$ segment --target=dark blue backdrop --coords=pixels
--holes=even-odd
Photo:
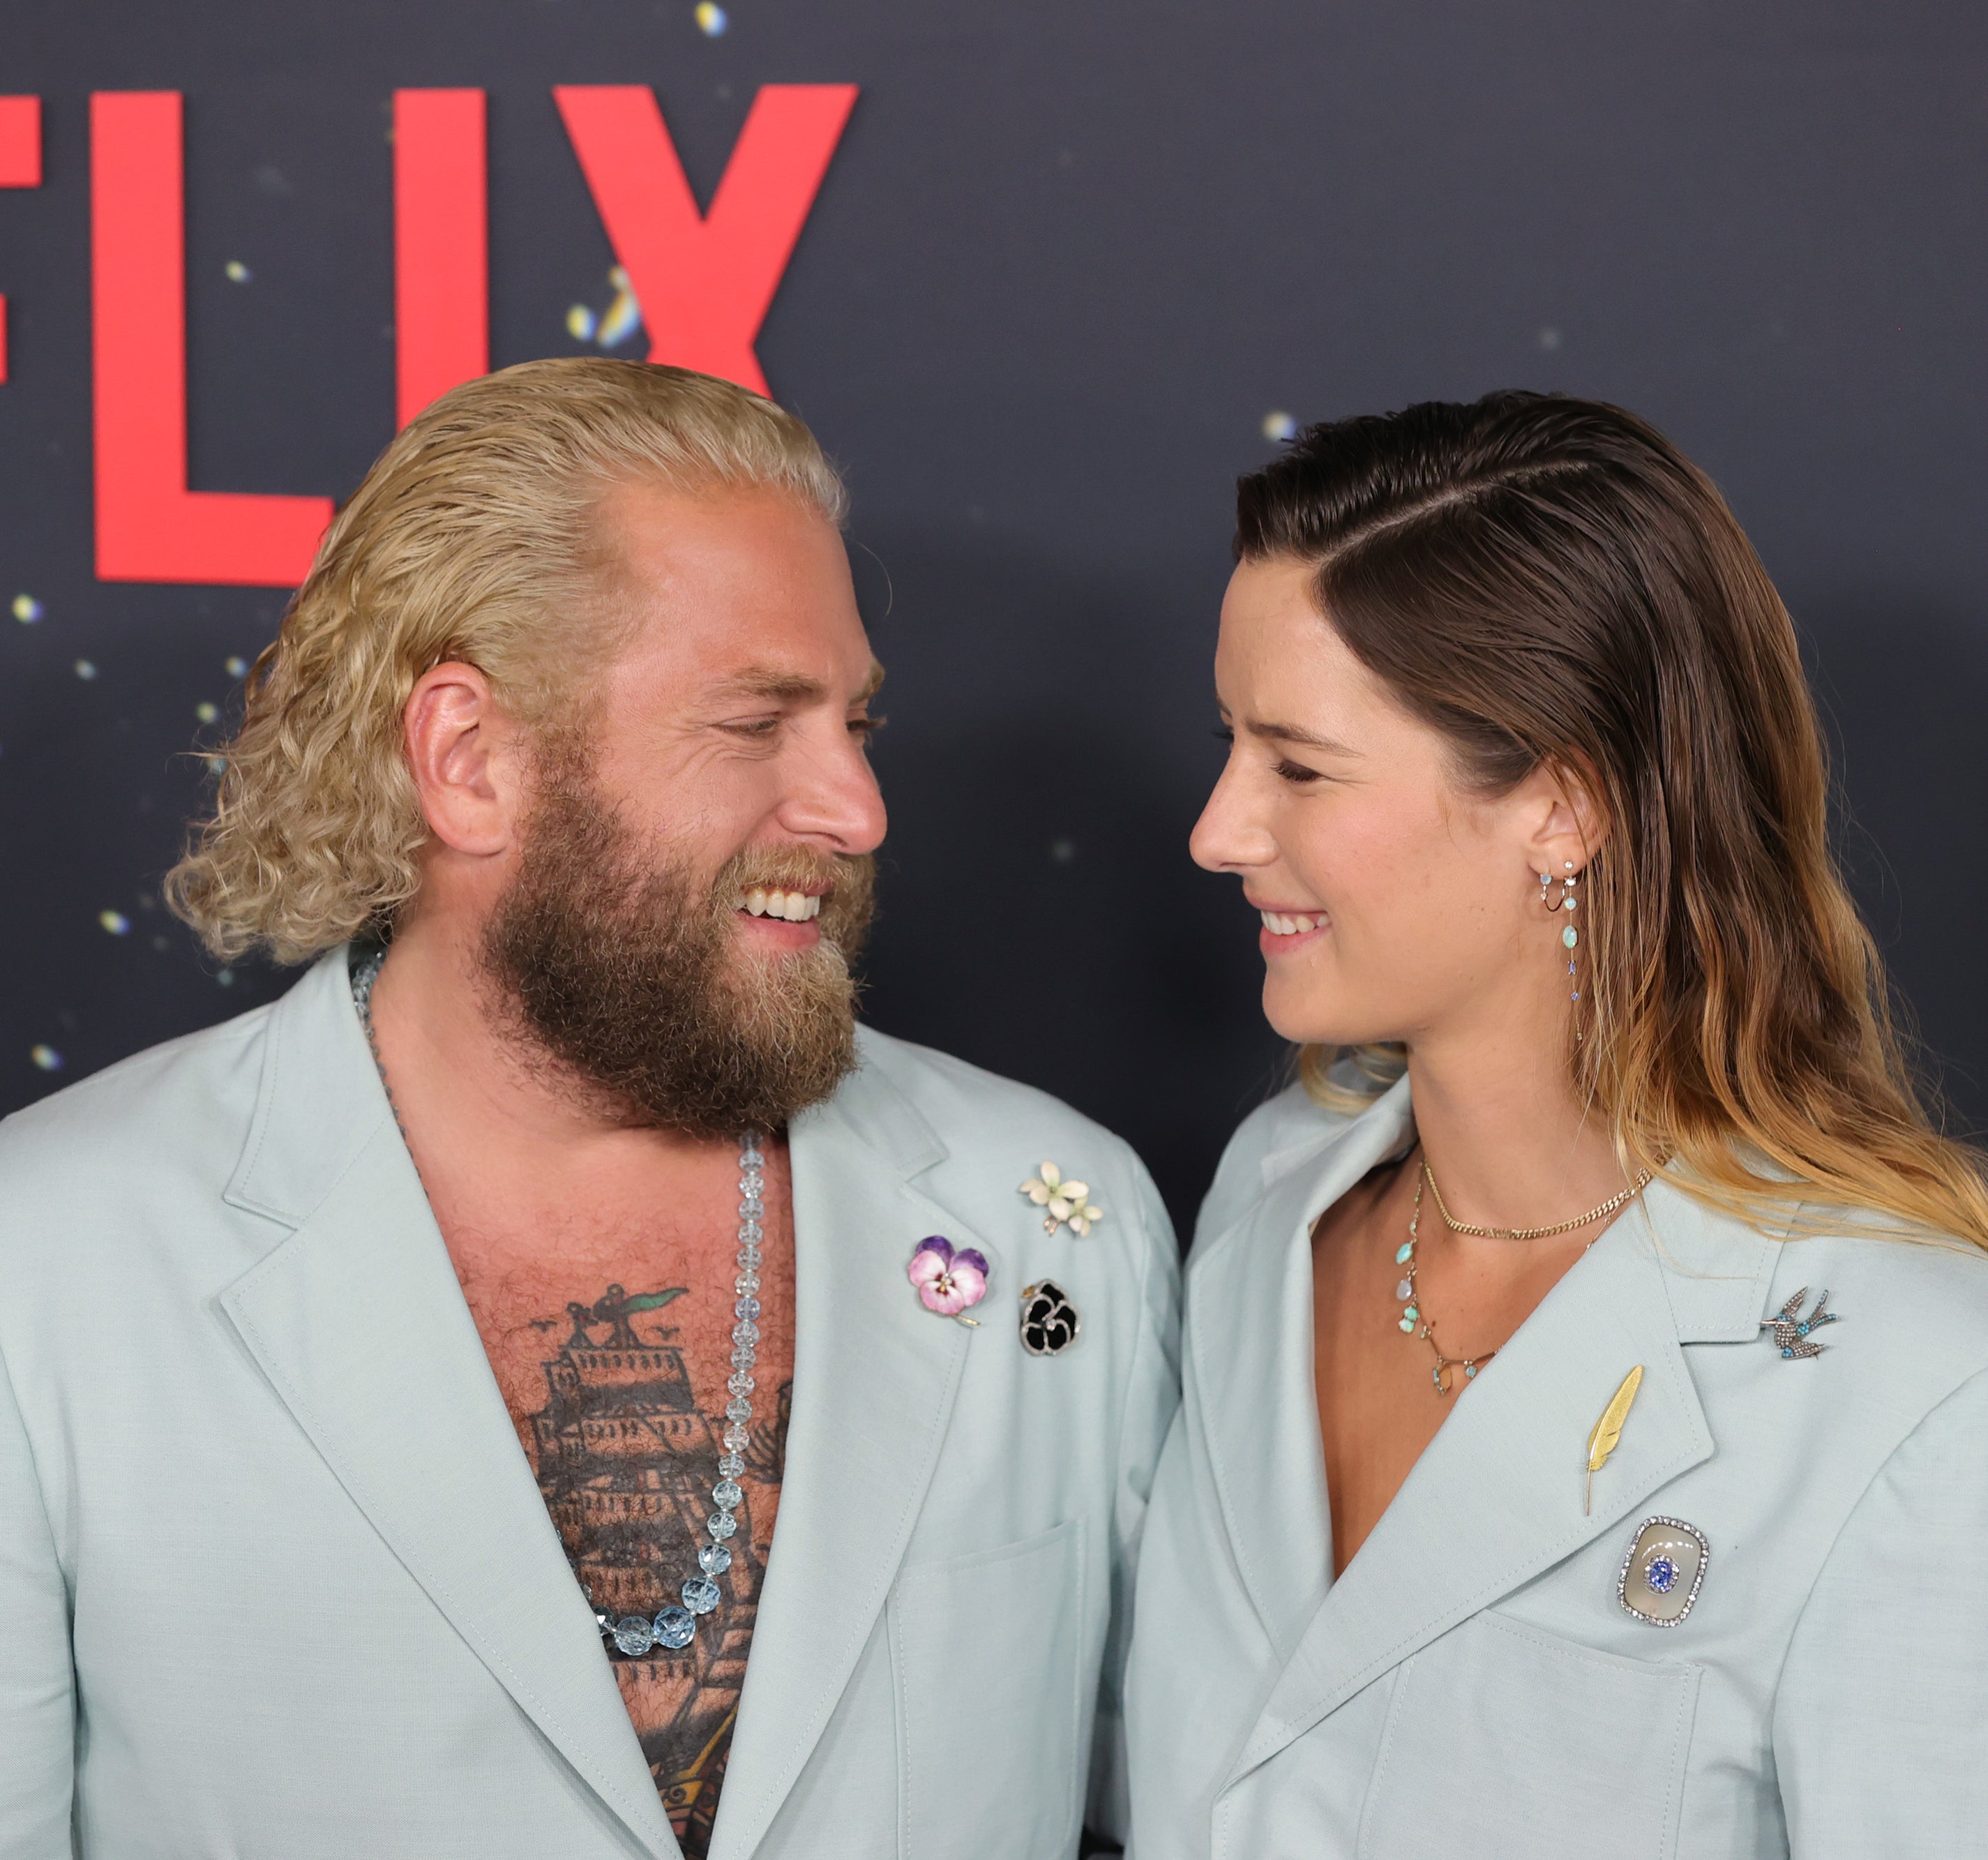
[[[1818,0],[1599,8],[1567,0],[1259,1],[1249,7],[1019,0],[997,7],[739,0],[715,36],[682,0],[438,0],[283,8],[234,0],[12,2],[0,42],[0,90],[44,97],[46,184],[0,195],[0,287],[11,300],[12,379],[0,388],[0,1109],[275,993],[278,972],[215,973],[156,902],[201,773],[188,752],[279,614],[276,592],[97,584],[91,573],[87,93],[168,88],[186,93],[193,482],[201,488],[344,494],[389,435],[393,415],[390,93],[404,86],[477,85],[490,92],[493,360],[575,350],[569,308],[608,305],[610,252],[549,94],[554,83],[654,84],[695,185],[707,198],[759,83],[854,81],[863,93],[759,346],[769,378],[850,470],[862,592],[891,674],[879,765],[894,813],[871,1003],[878,1024],[1046,1085],[1132,1137],[1182,1212],[1279,1057],[1256,1021],[1255,926],[1229,885],[1193,871],[1184,837],[1215,766],[1207,672],[1235,475],[1269,455],[1268,416],[1314,418],[1516,384],[1622,401],[1668,428],[1725,487],[1798,616],[1841,750],[1846,855],[1966,1122],[1983,1106],[1988,996],[1974,952],[1987,801],[1976,718],[1988,658],[1980,533],[1988,302],[1980,201],[1988,164],[1988,16],[1970,7]]]

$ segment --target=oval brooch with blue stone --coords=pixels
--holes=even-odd
[[[1658,1515],[1644,1521],[1631,1544],[1618,1580],[1618,1598],[1625,1610],[1651,1625],[1667,1628],[1681,1624],[1689,1613],[1702,1588],[1710,1550],[1705,1535],[1689,1522]]]
[[[1077,1340],[1080,1326],[1080,1315],[1060,1287],[1052,1280],[1044,1279],[1024,1287],[1020,1295],[1019,1334],[1023,1346],[1029,1353],[1040,1356],[1053,1356],[1069,1349]]]

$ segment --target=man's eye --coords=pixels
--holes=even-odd
[[[848,728],[851,733],[860,738],[867,738],[884,727],[888,719],[881,716],[867,716],[848,719]]]
[[[728,732],[755,738],[768,738],[779,729],[783,719],[776,715],[768,717],[739,720],[722,725]]]

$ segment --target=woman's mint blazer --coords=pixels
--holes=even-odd
[[[1128,1688],[1134,1860],[1427,1860],[1437,1855],[1621,1860],[1898,1860],[1988,1853],[1988,1262],[1970,1250],[1848,1235],[1784,1242],[1713,1213],[1660,1179],[1601,1236],[1454,1405],[1381,1522],[1337,1582],[1314,1383],[1310,1229],[1322,1210],[1412,1135],[1406,1080],[1355,1119],[1331,1115],[1291,1091],[1252,1117],[1232,1142],[1205,1207],[1188,1273],[1184,1405],[1161,1457],[1142,1553]],[[1692,1527],[1706,1544],[1700,1588],[1682,1621],[1658,1626],[1666,1571],[1630,1555],[1652,1518]],[[1638,1365],[1641,1389],[1584,1513],[1588,1436],[1613,1393]],[[1804,1315],[1825,1289],[1841,1321],[1814,1334],[1820,1354],[1784,1356],[1770,1322],[1805,1287]]]

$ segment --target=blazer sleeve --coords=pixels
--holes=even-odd
[[[1983,1371],[1932,1409],[1885,1463],[1847,1520],[1824,1566],[1792,1642],[1776,1698],[1773,1745],[1793,1860],[1929,1860],[1980,1852],[1988,1821],[1988,1770],[1982,1737],[1988,1721],[1988,1371]]]
[[[1146,1512],[1161,1452],[1180,1399],[1181,1275],[1178,1245],[1165,1206],[1144,1167],[1134,1158],[1131,1167],[1136,1199],[1128,1207],[1138,1224],[1141,1271],[1140,1326],[1127,1382],[1121,1429],[1111,1557],[1111,1619],[1099,1680],[1085,1825],[1094,1835],[1123,1842],[1129,1823],[1129,1789],[1122,1685],[1130,1642],[1133,1584]]]
[[[0,1860],[70,1860],[75,1735],[75,1693],[66,1587],[30,1446],[4,1359],[0,1358]]]

